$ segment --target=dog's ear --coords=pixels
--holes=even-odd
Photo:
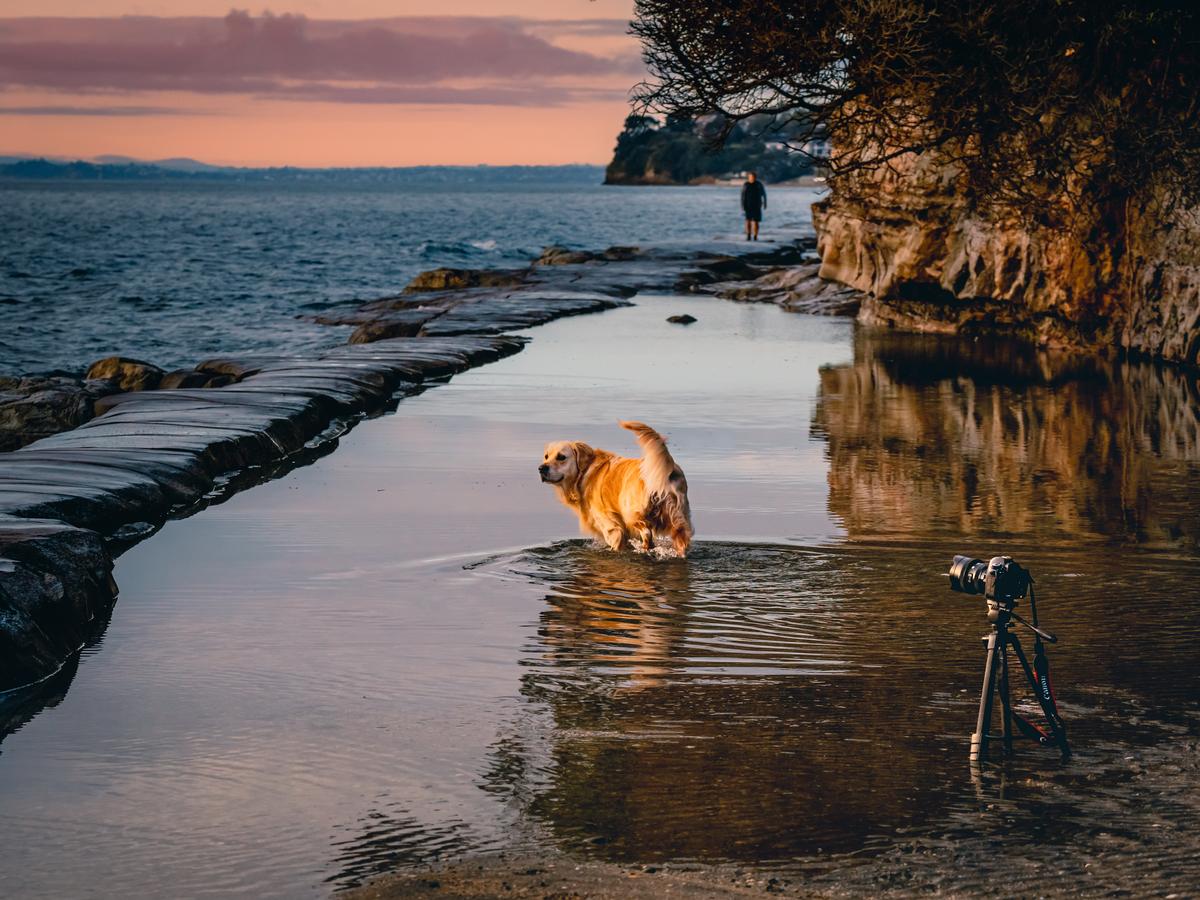
[[[595,460],[596,456],[596,452],[594,448],[587,444],[582,442],[572,442],[572,449],[575,455],[576,467],[580,477],[585,473]]]

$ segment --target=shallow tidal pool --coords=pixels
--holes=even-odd
[[[1195,884],[1200,607],[1200,409],[1194,377],[1153,367],[1088,365],[978,342],[908,338],[856,329],[851,322],[697,297],[637,297],[637,306],[534,328],[526,351],[400,401],[396,412],[358,425],[329,456],[167,526],[118,560],[119,599],[104,635],[56,678],[5,708],[0,720],[0,891],[8,896],[318,896],[411,865],[493,851],[568,853],[626,863],[726,863],[824,881],[913,852],[931,860],[926,885],[953,892],[1035,893],[1048,877],[1087,891],[1147,871],[1164,887]],[[1066,766],[1051,752],[1020,741],[1014,760],[973,776],[966,762],[982,671],[983,600],[951,593],[943,575],[953,554],[1012,554],[1035,574],[1042,623],[1063,639],[1051,652],[1055,685],[1076,755]],[[642,419],[665,433],[688,478],[699,541],[687,561],[605,552],[577,538],[575,518],[536,477],[544,442],[567,437],[633,455],[618,418]],[[700,319],[687,329],[663,321],[683,311]]]

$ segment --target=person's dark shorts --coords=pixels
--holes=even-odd
[[[762,212],[761,208],[753,209],[755,208],[748,208],[744,210],[746,221],[760,222],[762,218]]]

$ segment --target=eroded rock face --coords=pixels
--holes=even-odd
[[[1200,225],[1194,211],[1163,212],[1149,203],[1127,205],[1097,217],[1088,229],[1050,228],[979,212],[957,189],[955,173],[913,156],[896,160],[893,168],[862,176],[852,191],[828,197],[814,206],[822,278],[839,281],[867,293],[858,321],[911,331],[1010,334],[1044,345],[1102,352],[1117,349],[1194,365],[1200,352]]]

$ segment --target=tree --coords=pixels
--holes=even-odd
[[[759,114],[823,122],[836,149],[828,164],[834,188],[854,185],[848,175],[882,166],[905,154],[919,153],[957,169],[960,187],[982,204],[999,204],[1037,217],[1048,198],[1066,198],[1073,208],[1108,205],[1154,184],[1173,200],[1194,204],[1200,195],[1200,4],[1079,0],[733,0],[638,0],[632,30],[642,41],[651,76],[636,93],[641,110],[688,117],[716,114],[728,135],[737,124]]]

